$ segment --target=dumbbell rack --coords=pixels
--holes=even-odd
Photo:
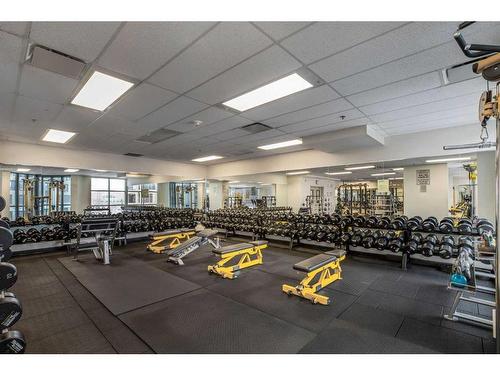
[[[457,311],[459,305],[461,301],[473,303],[484,306],[495,308],[495,302],[484,298],[475,297],[476,292],[485,293],[496,297],[496,289],[477,284],[477,276],[491,279],[495,282],[496,278],[496,254],[493,248],[481,248],[476,240],[475,247],[473,270],[473,275],[472,284],[468,285],[463,288],[455,286],[449,281],[448,288],[457,292],[454,302],[448,314],[444,315],[444,318],[451,321],[463,321],[469,323],[478,324],[493,328],[494,324],[492,319],[488,319],[475,315]],[[491,270],[476,266],[477,261],[488,261],[492,266]],[[466,296],[465,293],[473,294],[473,296]]]

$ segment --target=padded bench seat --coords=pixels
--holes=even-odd
[[[204,238],[215,236],[219,232],[216,230],[207,229],[200,231],[196,233],[196,236]]]
[[[178,230],[170,230],[162,232],[150,234],[149,237],[151,239],[155,239],[156,237],[169,235],[181,233],[192,232],[195,230],[189,229],[180,229]]]
[[[188,247],[195,243],[196,243],[201,240],[200,237],[197,237],[195,236],[183,242],[178,246],[175,248],[174,249],[174,250],[178,250],[179,248],[183,248]]]
[[[222,247],[218,249],[214,249],[211,251],[215,254],[221,255],[229,253],[246,249],[251,248],[255,245],[248,243],[237,243],[239,244],[235,244]]]
[[[341,249],[335,249],[337,250],[333,250],[325,252],[325,254],[330,255],[337,256],[335,257],[340,258],[346,255],[346,251]]]
[[[329,255],[325,253],[326,254],[319,254],[313,257],[309,258],[297,263],[293,267],[294,269],[299,271],[308,273],[317,269],[337,259],[337,256],[333,255]]]

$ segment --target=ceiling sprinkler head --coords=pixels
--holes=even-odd
[[[342,120],[343,120],[347,117],[345,115],[341,115],[340,118]]]
[[[203,124],[203,121],[199,120],[195,120],[191,122],[193,123],[195,127],[197,127]]]

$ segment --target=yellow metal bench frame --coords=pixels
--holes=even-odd
[[[154,253],[160,254],[168,250],[174,249],[182,243],[190,238],[196,234],[195,230],[188,231],[165,234],[152,235],[152,241],[147,247],[148,250]],[[167,240],[171,240],[169,244],[164,244],[164,241],[169,241]]]
[[[342,279],[341,274],[342,270],[340,264],[345,258],[345,254],[344,256],[339,257],[327,264],[319,268],[307,273],[305,278],[297,286],[293,286],[285,284],[282,285],[282,291],[289,295],[295,295],[309,300],[314,304],[328,305],[330,302],[330,298],[326,296],[316,293],[328,285],[338,280]],[[320,275],[317,281],[313,283],[318,274]]]
[[[209,265],[207,270],[211,273],[214,273],[224,278],[233,279],[238,277],[241,269],[243,269],[263,263],[263,259],[262,250],[268,247],[267,243],[257,245],[249,243],[249,247],[244,249],[236,250],[232,252],[224,254],[221,254],[221,260],[214,265]],[[236,264],[228,265],[227,264],[239,257],[239,259]]]

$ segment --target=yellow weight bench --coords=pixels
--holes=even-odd
[[[211,273],[214,273],[225,278],[233,279],[238,277],[241,271],[239,270],[263,263],[263,259],[262,250],[267,247],[268,241],[252,241],[252,242],[236,244],[225,246],[218,249],[213,249],[212,252],[221,257],[221,260],[214,265],[209,265],[207,270]]]
[[[307,259],[296,264],[292,267],[296,270],[307,273],[305,278],[296,286],[292,286],[284,284],[281,290],[289,295],[294,295],[308,299],[314,304],[318,304],[328,305],[330,301],[329,297],[316,293],[336,280],[342,279],[341,272],[340,262],[345,259],[346,251],[342,250],[333,250]]]
[[[149,236],[150,240],[152,241],[147,247],[148,250],[154,253],[158,254],[175,248],[185,241],[189,239],[196,234],[195,230],[183,229],[185,230],[173,230],[160,233],[156,233]],[[170,241],[167,245],[163,241]]]

